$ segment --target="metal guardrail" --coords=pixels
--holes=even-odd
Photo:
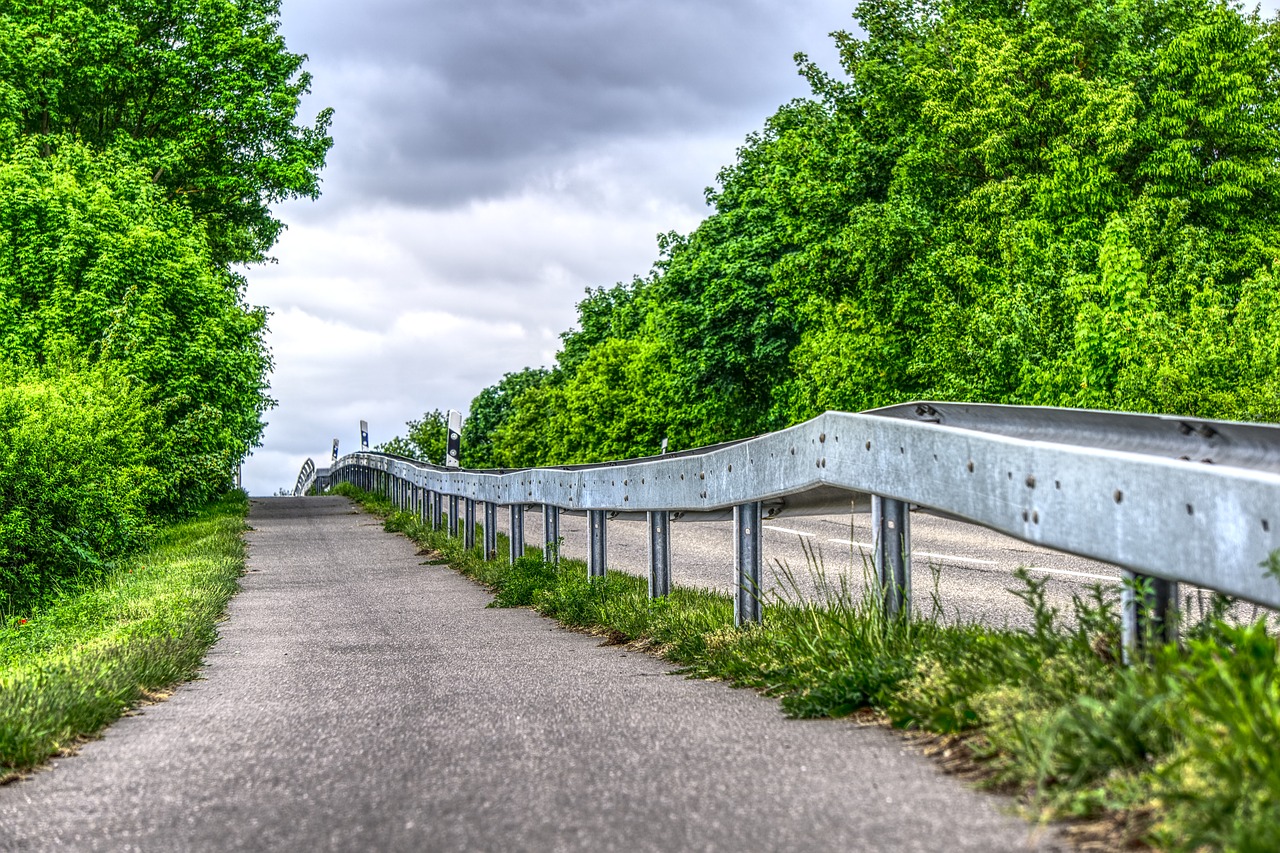
[[[303,464],[297,479],[293,495],[298,496],[306,495],[316,481],[317,470],[312,459],[308,458]]]
[[[1178,581],[1193,584],[1271,607],[1280,607],[1280,582],[1261,567],[1280,546],[1280,427],[1171,417],[1046,408],[921,402],[856,414],[830,412],[795,427],[744,441],[679,454],[582,466],[496,471],[448,469],[378,453],[353,453],[335,462],[329,477],[385,492],[439,526],[447,496],[451,532],[457,535],[459,501],[465,502],[467,546],[474,547],[476,503],[484,504],[485,555],[494,557],[497,506],[509,506],[513,531],[512,560],[523,547],[523,510],[528,505],[543,505],[547,544],[559,541],[559,512],[587,513],[590,519],[589,569],[595,575],[605,573],[607,520],[621,516],[649,519],[651,594],[664,595],[670,584],[669,524],[674,520],[735,519],[736,621],[758,621],[761,583],[760,524],[763,519],[788,515],[871,510],[876,571],[891,610],[907,606],[910,580],[909,508],[930,511],[984,526],[1018,539],[1119,566],[1130,576],[1155,583],[1126,585],[1126,636],[1135,643],[1142,635],[1140,619],[1164,620],[1164,608],[1176,605]]]

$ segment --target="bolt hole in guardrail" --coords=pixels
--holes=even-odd
[[[446,468],[364,451],[341,457],[324,473],[329,483],[345,481],[387,494],[441,527],[442,497],[449,496],[450,533],[457,535],[458,498],[484,505],[484,555],[495,558],[497,506],[509,506],[512,528],[521,530],[509,559],[523,547],[524,506],[543,506],[548,549],[561,512],[587,512],[589,519],[588,567],[593,577],[607,572],[607,521],[619,516],[647,519],[649,527],[650,594],[659,597],[670,589],[670,522],[731,516],[735,521],[734,576],[736,622],[760,621],[761,521],[768,501],[768,518],[838,512],[870,495],[875,576],[891,612],[910,606],[910,510],[928,511],[977,524],[1027,542],[1119,566],[1132,579],[1152,578],[1150,601],[1124,600],[1126,640],[1131,644],[1143,633],[1142,619],[1158,619],[1177,603],[1177,583],[1190,583],[1270,607],[1280,607],[1280,583],[1259,567],[1280,544],[1267,515],[1280,501],[1280,426],[1221,422],[1191,424],[1164,416],[973,404],[913,403],[858,414],[829,412],[809,422],[742,442],[663,456],[554,469],[506,472]],[[753,458],[789,459],[803,441],[819,447],[841,430],[861,433],[867,454],[880,441],[900,448],[898,456],[818,457],[815,466],[776,463],[759,468],[748,465]],[[707,470],[734,471],[738,475],[705,485]],[[1054,480],[1054,491],[1031,496],[1040,478]],[[299,477],[299,492],[317,476],[313,465]],[[932,461],[958,459],[963,467],[934,466]],[[1013,471],[1035,471],[1015,486]],[[1249,516],[1262,520],[1259,526],[1239,523]],[[1200,505],[1216,508],[1209,516],[1195,511]],[[615,476],[594,480],[604,467]],[[1214,459],[1212,466],[1188,461]],[[1063,490],[1064,479],[1079,488]]]

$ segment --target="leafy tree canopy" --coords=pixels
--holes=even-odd
[[[378,446],[376,450],[439,465],[444,464],[447,447],[448,426],[446,414],[437,409],[424,414],[420,420],[409,420],[406,425],[408,428],[405,436],[398,436]]]
[[[814,94],[781,107],[743,146],[706,195],[714,211],[691,235],[664,234],[652,275],[626,286],[590,291],[555,367],[543,382],[516,395],[494,436],[492,456],[510,464],[560,463],[648,452],[662,436],[688,447],[775,429],[832,408],[857,410],[919,397],[1171,412],[1204,417],[1280,420],[1280,302],[1271,270],[1280,247],[1280,25],[1221,0],[877,0],[856,6],[864,37],[836,34],[842,67],[835,75],[797,57]]]
[[[297,123],[298,99],[309,90],[311,78],[302,68],[305,56],[288,52],[278,31],[279,0],[0,0],[0,118],[10,126],[6,132],[40,140],[46,154],[71,138],[98,150],[119,149],[149,173],[172,199],[182,199],[206,231],[214,263],[262,261],[283,227],[269,211],[269,205],[291,197],[316,197],[319,173],[332,140],[326,135],[332,113],[326,109],[309,125]]]
[[[278,32],[278,0],[0,0],[0,443],[0,607],[31,606],[65,582],[86,576],[144,541],[154,515],[187,513],[230,486],[235,465],[260,441],[270,359],[263,340],[267,312],[244,304],[244,281],[233,265],[263,260],[282,227],[268,207],[285,198],[317,195],[318,173],[330,144],[327,110],[310,125],[296,123],[299,99],[310,87],[301,56],[288,53]]]

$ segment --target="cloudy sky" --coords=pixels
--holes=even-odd
[[[250,301],[272,310],[270,343],[276,363],[271,390],[280,405],[269,414],[264,443],[245,464],[245,487],[254,495],[292,486],[305,457],[324,465],[335,436],[346,453],[358,443],[358,420],[367,419],[374,444],[403,432],[406,421],[434,408],[465,410],[475,394],[510,370],[550,364],[584,290],[645,274],[655,258],[658,232],[691,230],[707,213],[702,192],[744,139],[784,102],[808,93],[791,57],[800,50],[837,71],[830,31],[854,28],[849,0],[365,0],[283,0],[281,25],[291,51],[307,53],[314,82],[306,114],[334,107],[334,142],[319,201],[287,204],[277,210],[289,227],[274,252],[278,263],[248,270]]]

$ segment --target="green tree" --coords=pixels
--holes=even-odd
[[[546,383],[513,396],[500,433],[510,460],[560,462],[632,455],[666,435],[677,446],[704,444],[773,429],[832,408],[857,410],[919,397],[1174,412],[1200,417],[1276,418],[1275,260],[1280,248],[1280,25],[1221,0],[1031,0],[875,0],[856,7],[864,37],[837,33],[843,75],[833,75],[798,57],[814,96],[782,106],[743,146],[706,195],[715,210],[690,235],[664,234],[649,278],[590,293]]]
[[[527,368],[518,372],[505,374],[499,382],[482,390],[471,402],[468,416],[464,423],[461,438],[461,465],[470,468],[490,468],[505,465],[506,454],[497,444],[497,439],[516,409],[516,401],[526,390],[540,387],[548,378],[548,371],[542,368]]]
[[[97,150],[121,149],[173,198],[189,206],[206,232],[215,264],[263,260],[282,228],[268,207],[283,199],[318,195],[318,174],[332,141],[327,134],[332,112],[322,111],[311,126],[297,123],[298,99],[309,90],[311,78],[302,68],[305,56],[289,53],[279,32],[279,0],[0,0],[0,107],[17,133],[39,140],[46,154],[73,138]]]
[[[166,428],[155,437],[164,452],[155,461],[164,473],[166,498],[157,508],[182,511],[200,504],[229,486],[235,465],[260,440],[270,359],[264,344],[265,312],[243,304],[241,279],[211,263],[206,240],[185,205],[172,203],[146,170],[117,153],[96,154],[81,144],[68,143],[46,158],[31,139],[0,165],[0,354],[7,363],[30,369],[49,369],[68,360],[116,363],[142,390]]]
[[[390,453],[438,465],[443,465],[447,449],[448,426],[446,414],[437,409],[426,413],[418,420],[411,420],[406,423],[407,431],[404,436],[398,436],[376,447],[377,451]]]

